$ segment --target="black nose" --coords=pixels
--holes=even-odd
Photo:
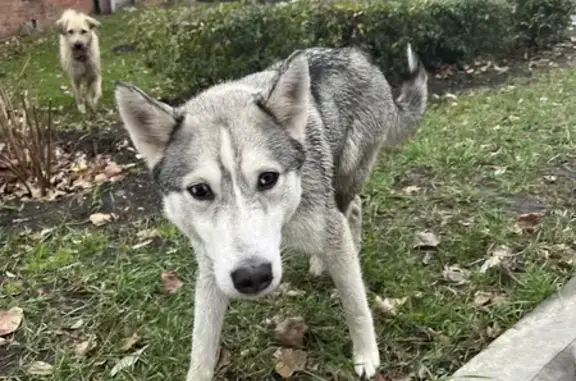
[[[74,49],[81,49],[83,48],[83,44],[81,43],[74,43],[73,46]]]
[[[267,288],[271,283],[273,278],[271,264],[269,263],[263,263],[265,264],[250,265],[243,267],[237,269],[231,273],[232,280],[235,288],[242,294],[251,295],[257,294]]]

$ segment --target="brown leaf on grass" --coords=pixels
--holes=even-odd
[[[288,379],[296,372],[304,370],[306,365],[307,359],[307,353],[302,350],[287,348],[278,348],[274,354],[274,358],[276,359],[275,371],[284,379]]]
[[[144,351],[147,347],[143,347],[132,354],[124,357],[114,366],[110,372],[110,376],[113,377],[120,372],[132,366],[137,362]]]
[[[474,304],[478,306],[483,306],[487,304],[492,300],[493,294],[489,292],[479,291],[477,291],[474,296]]]
[[[125,352],[131,349],[140,339],[138,332],[134,332],[131,336],[123,339],[120,346],[120,351]]]
[[[541,220],[545,213],[540,211],[539,213],[528,213],[522,214],[517,217],[516,222],[512,229],[515,233],[521,234],[525,232],[528,233],[533,233],[539,229]]]
[[[153,240],[151,239],[144,241],[134,245],[132,247],[133,250],[137,250],[146,246],[147,246],[153,242]]]
[[[77,344],[74,348],[74,352],[79,356],[83,356],[81,357],[87,356],[89,352],[90,352],[97,347],[97,343],[94,336],[90,336],[88,339],[82,342]]]
[[[548,262],[568,269],[572,267],[576,261],[576,251],[569,246],[565,244],[553,244],[555,245],[543,247],[538,250],[539,255]]]
[[[305,323],[303,318],[299,316],[295,317],[291,317],[286,319],[276,326],[274,333],[276,341],[285,347],[298,348],[303,347],[304,341],[304,336],[309,327]]]
[[[420,249],[429,249],[436,248],[440,244],[440,240],[434,233],[430,232],[418,232],[415,237],[413,248]]]
[[[27,372],[28,374],[38,376],[48,376],[53,374],[53,367],[52,365],[42,361],[35,361],[28,367]]]
[[[116,217],[114,213],[109,214],[101,213],[93,213],[95,214],[90,215],[89,219],[92,224],[98,227],[102,226],[112,221]]]
[[[396,298],[387,298],[389,297],[381,298],[380,296],[376,296],[375,301],[376,305],[380,312],[386,315],[393,316],[397,315],[397,310],[408,301],[408,297]]]
[[[161,236],[160,235],[159,231],[155,229],[147,229],[139,231],[136,235],[138,239],[151,239],[157,237]]]
[[[169,271],[167,272],[162,272],[160,276],[163,286],[164,291],[168,294],[172,294],[179,290],[183,285],[182,281],[179,278],[177,272],[173,271]]]
[[[288,282],[283,282],[279,287],[277,291],[272,295],[277,296],[279,296],[283,294],[287,296],[294,297],[305,295],[305,291],[296,289]]]
[[[487,326],[486,331],[488,337],[491,338],[495,338],[499,336],[502,332],[502,328],[497,324],[499,323],[494,322],[494,323]]]
[[[509,71],[510,68],[508,66],[504,66],[500,67],[495,64],[494,63],[494,68],[497,73],[502,74],[508,71]]]
[[[508,246],[504,245],[500,245],[495,248],[490,254],[489,258],[483,263],[480,269],[480,273],[486,273],[489,269],[500,265],[504,260],[512,255],[512,250]]]
[[[5,336],[12,333],[16,331],[22,322],[24,316],[22,308],[14,307],[8,310],[0,310],[0,337]]]
[[[451,266],[445,266],[442,274],[444,279],[448,281],[457,285],[462,285],[468,282],[468,278],[470,274],[470,271],[461,268],[457,265],[453,265]]]
[[[230,352],[225,349],[223,349],[219,348],[216,358],[217,358],[216,368],[221,368],[226,366],[230,364],[231,361],[231,357]]]
[[[77,319],[69,328],[69,329],[74,330],[80,329],[84,324],[84,320],[82,319]]]
[[[117,163],[113,161],[109,161],[105,167],[104,166],[103,172],[106,177],[111,178],[118,175],[122,172],[122,167],[120,167]]]
[[[412,185],[410,186],[408,186],[402,189],[402,192],[408,195],[412,195],[418,193],[421,189],[421,187],[420,187]]]

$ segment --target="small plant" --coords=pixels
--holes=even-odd
[[[19,91],[14,97],[20,99],[20,105],[15,104],[6,89],[0,89],[0,168],[5,168],[25,187],[31,198],[37,191],[41,197],[46,196],[51,185],[52,143],[52,108],[50,104],[47,110],[42,110],[29,101],[27,91]]]

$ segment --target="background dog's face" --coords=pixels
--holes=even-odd
[[[300,170],[304,162],[303,139],[307,121],[309,81],[308,66],[306,60],[299,59],[291,63],[277,81],[270,94],[259,94],[257,90],[237,84],[226,84],[210,89],[192,100],[180,112],[152,99],[133,86],[117,85],[116,97],[122,119],[136,147],[146,160],[164,196],[165,211],[170,220],[190,237],[196,249],[209,258],[219,288],[230,297],[263,295],[277,288],[282,278],[281,244],[283,228],[299,206],[301,197]]]
[[[75,51],[85,51],[91,45],[93,37],[93,29],[101,25],[98,21],[91,17],[79,12],[68,10],[66,10],[56,24],[59,29],[61,34],[64,36],[71,49]]]

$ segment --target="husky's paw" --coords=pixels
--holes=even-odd
[[[380,365],[380,360],[379,353],[377,347],[370,349],[366,349],[362,351],[355,351],[353,358],[355,370],[360,378],[365,377],[366,379],[370,379],[374,377]]]
[[[310,263],[309,272],[312,276],[317,277],[323,274],[325,268],[324,264],[320,258],[314,255],[310,257]]]

